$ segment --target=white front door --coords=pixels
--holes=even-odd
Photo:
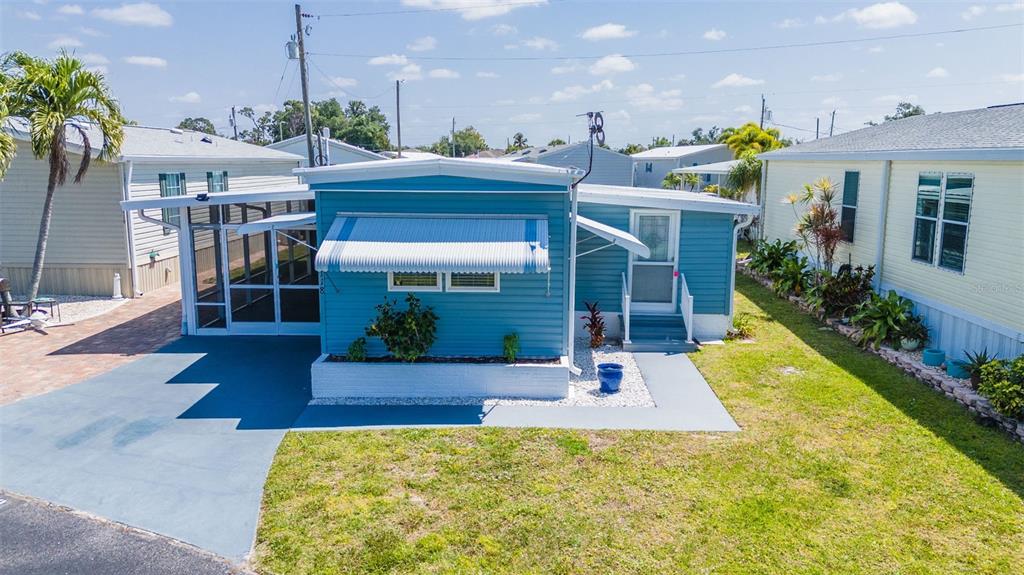
[[[632,309],[642,312],[675,313],[677,299],[676,276],[679,245],[679,212],[659,210],[634,210],[631,215],[631,233],[650,249],[650,258],[643,258],[631,253],[631,263],[630,268]]]

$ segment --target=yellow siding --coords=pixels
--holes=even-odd
[[[1024,332],[1024,162],[910,162],[894,161],[892,170],[882,279],[885,284]],[[923,171],[968,172],[976,176],[969,224],[964,274],[960,274],[911,260],[911,252],[918,174]]]
[[[81,156],[70,154],[72,172],[66,184],[55,191],[54,210],[45,261],[46,265],[69,267],[78,265],[123,266],[127,261],[126,237],[124,216],[118,204],[121,198],[121,183],[118,165],[94,160],[82,183],[76,185],[71,181]],[[48,162],[34,159],[27,143],[18,141],[17,155],[0,186],[0,263],[13,268],[32,267],[49,173]]]
[[[768,163],[768,168],[765,195],[765,237],[770,240],[777,239],[796,239],[794,229],[797,217],[805,208],[798,204],[796,212],[784,199],[790,194],[803,192],[803,186],[823,177],[828,177],[841,189],[846,171],[860,171],[858,202],[853,243],[841,242],[834,259],[837,264],[874,265],[877,248],[877,234],[883,165],[881,161],[824,162],[777,161]],[[835,202],[836,208],[840,210],[842,195],[840,191]]]
[[[113,280],[115,272],[120,274],[122,294],[126,297],[131,296],[130,276],[126,265],[81,265],[77,266],[45,265],[43,271],[39,291],[39,295],[84,295],[111,296],[113,292]],[[16,267],[0,266],[0,276],[8,279],[11,283],[13,293],[22,295],[27,292],[32,270],[31,266]]]

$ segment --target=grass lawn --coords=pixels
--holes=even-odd
[[[744,431],[732,434],[485,429],[289,433],[280,447],[266,486],[256,554],[257,569],[269,573],[865,573],[1022,573],[1024,553],[1024,447],[975,421],[964,409],[828,330],[743,276],[737,276],[737,310],[756,314],[755,344],[732,343],[711,347],[691,356]]]

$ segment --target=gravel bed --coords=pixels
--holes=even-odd
[[[586,340],[577,340],[575,348],[575,363],[583,372],[578,376],[570,375],[569,396],[560,400],[453,398],[335,398],[313,399],[310,405],[482,405],[489,407],[500,405],[620,407],[654,407],[655,405],[632,353],[622,351],[621,346],[607,345],[591,350]],[[618,394],[604,394],[600,392],[596,365],[610,362],[623,364],[623,379]]]
[[[54,306],[54,316],[49,320],[48,325],[65,325],[72,324],[102,315],[113,310],[127,302],[128,298],[116,300],[109,297],[87,296],[57,295],[59,296],[46,296],[55,298],[59,304],[61,322],[57,321],[57,310]],[[40,308],[49,313],[49,305],[44,305]],[[14,301],[22,301],[21,296],[13,296]]]

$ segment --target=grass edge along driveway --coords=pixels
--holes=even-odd
[[[755,342],[711,346],[691,357],[744,430],[733,434],[495,429],[445,429],[354,432],[291,432],[282,443],[267,481],[255,557],[256,568],[265,573],[933,573],[1012,573],[1024,563],[1024,447],[977,422],[963,408],[829,330],[745,277],[737,277],[737,311],[756,314]]]

